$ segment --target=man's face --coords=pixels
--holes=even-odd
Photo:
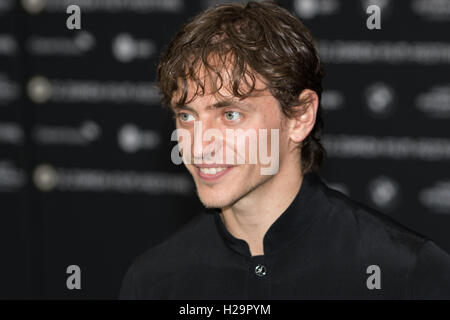
[[[224,87],[219,94],[209,94],[207,89],[205,94],[197,97],[186,106],[174,109],[177,129],[184,129],[188,131],[191,138],[186,141],[190,144],[188,149],[182,151],[184,160],[186,156],[185,152],[190,152],[191,158],[191,163],[185,163],[195,182],[199,198],[206,207],[222,208],[230,206],[245,197],[264,187],[270,180],[275,178],[279,169],[281,170],[288,153],[292,152],[289,147],[287,129],[284,123],[286,119],[281,110],[278,102],[267,89],[261,92],[256,92],[251,97],[241,100],[231,95]],[[274,167],[274,161],[276,161],[275,169],[272,174],[262,174],[262,168]],[[258,79],[256,83],[256,88],[263,89],[265,85]],[[261,161],[261,155],[270,157],[270,165],[265,161]],[[204,139],[208,131],[215,136],[211,139]],[[195,92],[194,84],[190,85],[189,92]],[[255,154],[255,146],[257,159],[252,158],[251,153]],[[251,132],[255,134],[256,140],[251,138]],[[265,134],[258,129],[267,129]],[[278,131],[278,136],[272,130]],[[235,136],[230,135],[231,131]]]

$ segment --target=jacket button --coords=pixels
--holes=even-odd
[[[255,267],[255,273],[256,275],[261,277],[265,275],[266,275],[266,267],[264,265],[260,264]]]

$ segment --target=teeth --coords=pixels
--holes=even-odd
[[[225,167],[215,167],[211,168],[200,168],[200,171],[203,173],[213,175],[218,173],[226,169]]]

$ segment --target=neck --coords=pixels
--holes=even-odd
[[[293,170],[293,168],[285,168],[283,171],[280,166],[280,171],[273,177],[241,199],[232,206],[226,208],[222,208],[221,218],[227,229],[234,237],[245,240],[249,246],[250,252],[252,256],[260,255],[264,254],[263,242],[264,236],[269,228],[277,219],[290,205],[298,193],[303,179],[300,170]]]

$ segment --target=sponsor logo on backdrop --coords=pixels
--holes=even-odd
[[[345,98],[344,93],[340,90],[324,90],[322,94],[321,101],[321,105],[324,111],[331,111],[338,110],[343,108],[345,104]]]
[[[45,7],[47,3],[48,0],[20,0],[21,4],[25,11],[29,13],[30,14],[37,14],[41,12]],[[67,6],[64,7],[64,13],[65,11]],[[61,1],[59,2],[63,2],[65,1]]]
[[[419,191],[418,196],[419,202],[425,207],[431,211],[435,213],[442,214],[450,214],[450,180],[438,180],[433,185],[426,187]]]
[[[441,21],[443,22],[450,21],[450,1],[446,0],[412,0],[411,3],[411,8],[412,12],[425,20],[435,21],[437,22]]]
[[[120,33],[113,39],[112,46],[112,51],[114,56],[119,62],[126,63],[130,62],[136,59],[147,59],[154,56],[157,53],[156,46],[153,42],[147,39],[136,39],[131,35],[127,33]]]
[[[401,201],[401,193],[399,184],[391,177],[383,175],[375,178],[369,181],[368,188],[368,193],[371,203],[384,212],[387,213],[391,212],[398,208]]]
[[[27,177],[23,169],[16,166],[12,161],[4,160],[0,160],[0,192],[13,192],[25,186]]]
[[[58,182],[58,176],[57,172],[54,167],[48,164],[41,164],[36,167],[33,173],[33,181],[35,186],[38,190],[46,192],[53,190],[57,186]]]
[[[395,109],[396,103],[396,96],[395,92],[393,88],[387,84],[383,82],[377,82],[368,86],[364,91],[364,100],[366,109],[373,118],[382,119],[386,118],[392,115]]]
[[[111,171],[92,169],[54,167],[53,165],[44,163],[37,166],[33,173],[33,182],[37,189],[44,192],[56,191],[71,192],[108,192],[146,194],[178,194],[185,195],[190,194],[193,190],[193,185],[191,180],[186,174],[176,174],[160,172],[139,171],[123,171],[119,170]]]
[[[446,85],[438,85],[434,86],[427,91],[418,94],[415,99],[414,102],[416,108],[421,111],[430,118],[437,119],[446,119],[450,118],[450,84]]]
[[[378,159],[411,160],[436,161],[446,161],[450,160],[450,138],[416,137],[399,137],[387,136],[383,137],[375,136],[356,135],[336,134],[337,135],[326,134],[323,139],[324,145],[330,158],[335,158],[344,159],[348,158],[361,159]]]
[[[13,35],[9,34],[1,34],[0,32],[0,56],[13,56],[17,53],[18,49],[18,44],[16,40]]]
[[[95,122],[91,120],[85,120],[78,127],[74,127],[66,125],[55,126],[43,125],[39,125],[34,128],[32,136],[35,142],[39,145],[55,145],[78,146],[86,146],[98,140],[102,133],[101,127]]]
[[[30,14],[38,14],[44,12],[52,13],[56,12],[65,13],[68,6],[75,4],[79,6],[84,13],[96,12],[117,13],[124,13],[145,14],[157,12],[180,13],[184,10],[185,4],[183,0],[99,0],[21,0],[22,7]]]
[[[135,153],[141,150],[149,150],[157,148],[161,142],[161,138],[159,133],[155,131],[149,130],[144,130],[131,123],[126,123],[119,129],[117,137],[118,144],[123,151],[127,153]]]
[[[159,91],[153,82],[140,82],[122,81],[124,82],[108,81],[48,79],[42,76],[35,76],[28,81],[27,88],[27,93],[29,97],[34,103],[41,104],[50,102],[63,103],[67,104],[72,103],[104,103],[117,104],[132,103],[150,105],[159,105],[160,100]]]
[[[8,122],[0,122],[0,143],[3,144],[20,145],[23,143],[24,139],[24,133],[22,128],[18,123]]]
[[[44,103],[48,101],[51,97],[52,93],[52,87],[48,79],[42,76],[35,76],[28,81],[27,88],[27,94],[31,101],[38,104]]]
[[[96,45],[96,39],[90,32],[84,31],[80,31],[69,37],[60,37],[34,36],[30,37],[26,42],[27,49],[30,54],[38,56],[82,56],[92,51]]]
[[[10,103],[11,101],[16,100],[19,96],[20,91],[20,87],[18,83],[14,81],[10,80],[6,74],[0,73],[0,106],[4,104]]]
[[[336,0],[294,0],[293,3],[294,12],[302,19],[306,20],[315,18],[319,16],[325,16],[334,15],[338,13],[340,8],[340,2]]]
[[[15,0],[4,0],[0,1],[0,15],[5,13],[9,11],[13,8],[13,5]]]
[[[319,52],[324,62],[334,64],[362,64],[379,63],[396,64],[400,65],[407,64],[432,65],[441,64],[445,65],[450,63],[450,43],[437,41],[381,41],[377,42],[364,40],[359,41],[349,40],[323,40],[318,41]]]

